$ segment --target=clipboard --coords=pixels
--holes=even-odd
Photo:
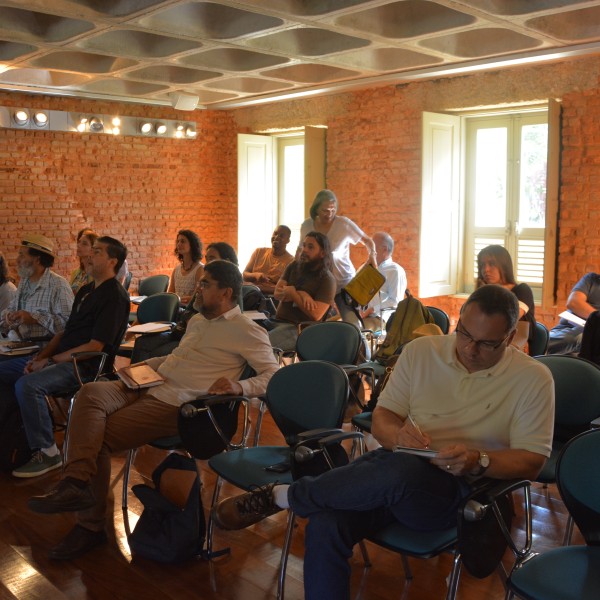
[[[345,286],[344,291],[360,306],[366,306],[379,291],[387,279],[370,263],[367,263],[358,271],[349,283]]]

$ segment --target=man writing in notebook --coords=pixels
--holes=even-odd
[[[93,278],[92,282],[80,288],[75,298],[72,309],[64,330],[56,334],[40,352],[32,358],[21,359],[17,358],[2,364],[0,375],[0,401],[4,403],[18,402],[32,456],[30,461],[14,470],[12,475],[23,478],[35,477],[61,467],[62,459],[54,440],[52,421],[47,406],[46,397],[76,389],[79,384],[74,369],[71,357],[74,352],[103,351],[113,357],[125,331],[130,306],[128,294],[115,278],[127,254],[125,246],[114,238],[104,236],[95,241],[87,269]],[[98,358],[80,362],[80,373],[84,381],[93,379],[98,367]],[[110,362],[105,368],[112,368]]]
[[[310,519],[306,528],[304,572],[305,599],[350,598],[350,567],[348,563],[355,543],[384,526],[397,521],[415,530],[433,530],[455,526],[458,506],[469,492],[471,483],[482,476],[503,479],[520,477],[535,479],[550,453],[553,426],[554,388],[551,374],[543,365],[511,346],[519,314],[516,296],[500,286],[488,285],[477,289],[464,304],[454,336],[431,336],[417,339],[405,347],[374,411],[372,433],[382,446],[347,465],[327,472],[317,478],[305,477],[288,486],[271,486],[223,501],[214,509],[213,518],[223,529],[243,528],[289,505],[297,515]],[[433,459],[393,450],[399,446],[439,451]]]
[[[131,390],[119,382],[101,382],[86,384],[76,399],[69,424],[69,451],[59,486],[46,495],[30,499],[29,505],[32,510],[43,513],[77,512],[77,524],[60,544],[50,550],[49,557],[55,559],[70,559],[81,555],[106,540],[106,512],[112,453],[142,446],[160,437],[177,435],[177,411],[181,404],[205,393],[257,396],[265,392],[269,380],[278,367],[265,331],[241,313],[238,303],[242,282],[241,274],[236,266],[226,261],[219,260],[208,263],[198,285],[198,305],[200,312],[190,320],[180,344],[170,355],[145,361],[165,379],[165,384],[143,390]],[[240,381],[240,377],[248,364],[257,376]]]

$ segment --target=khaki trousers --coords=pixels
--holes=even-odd
[[[69,444],[67,461],[64,468],[63,478],[70,477],[90,483],[98,504],[77,514],[78,524],[97,532],[105,527],[107,500],[110,482],[112,453],[142,446],[160,437],[176,435],[178,407],[158,400],[141,391],[131,391],[120,382],[97,382],[84,385],[75,399],[69,425]]]

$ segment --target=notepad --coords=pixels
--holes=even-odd
[[[428,458],[433,458],[437,456],[438,452],[434,450],[426,448],[419,448],[399,446],[394,446],[394,452],[400,452]]]
[[[148,388],[160,385],[166,380],[147,364],[140,364],[120,369],[116,373],[119,378],[125,385],[131,389],[139,389]]]
[[[11,341],[7,342],[3,342],[0,345],[0,353],[10,355],[15,355],[31,353],[33,351],[39,349],[39,345],[32,342],[26,341]]]
[[[156,322],[150,322],[148,323],[140,324],[130,327],[127,331],[127,333],[156,333],[160,332],[169,331],[172,327],[172,323]]]

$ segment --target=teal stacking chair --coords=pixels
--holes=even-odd
[[[311,360],[292,364],[281,369],[275,373],[268,384],[265,401],[275,423],[285,438],[286,446],[254,446],[220,454],[209,459],[209,466],[218,476],[213,495],[212,506],[218,502],[223,480],[245,491],[272,483],[288,484],[292,482],[292,471],[276,472],[266,468],[275,465],[284,465],[290,461],[291,447],[301,439],[301,434],[318,429],[333,430],[341,427],[348,399],[348,377],[341,367],[329,362]],[[287,529],[280,562],[277,597],[283,599],[285,572],[295,517],[289,510]],[[212,518],[208,526],[208,548],[212,550]]]
[[[179,297],[173,293],[161,292],[148,297],[142,301],[138,308],[137,315],[137,320],[140,324],[154,322],[173,322],[176,318],[179,307]]]
[[[556,482],[556,463],[561,450],[568,441],[576,435],[590,428],[593,422],[600,417],[600,367],[585,359],[567,355],[548,355],[535,358],[549,368],[553,376],[555,387],[555,418],[552,450],[550,456],[536,481],[546,485]],[[573,521],[569,517],[563,543],[568,545],[572,534]]]
[[[431,306],[426,306],[434,320],[435,324],[439,326],[443,333],[443,334],[448,335],[450,328],[450,320],[448,315],[446,312],[439,308]]]
[[[532,342],[529,347],[529,356],[541,356],[546,354],[547,352],[549,340],[549,331],[542,323],[536,322],[536,329],[534,338]]]
[[[416,531],[397,522],[388,525],[366,539],[371,542],[401,554],[406,581],[412,580],[412,574],[407,557],[426,559],[435,557],[444,552],[450,552],[454,555],[453,566],[448,582],[446,600],[455,600],[462,568],[477,578],[485,578],[497,571],[504,583],[508,575],[501,563],[507,548],[511,550],[515,564],[519,564],[529,556],[532,542],[532,521],[530,481],[517,479],[503,480],[484,479],[478,482],[471,493],[461,504],[457,512],[456,526],[441,530],[425,531]],[[526,529],[524,539],[519,542],[512,537],[511,528],[513,513],[513,493],[521,489],[523,493]],[[371,566],[365,550],[363,550],[366,566]]]
[[[590,430],[570,440],[563,448],[557,462],[557,485],[564,503],[584,537],[585,545],[561,547],[544,552],[525,561],[514,569],[508,581],[509,589],[508,599],[515,596],[527,600],[597,600],[600,596],[600,460],[600,430]]]
[[[141,279],[138,286],[138,295],[148,297],[159,293],[166,292],[169,284],[169,276],[164,274],[158,274]]]
[[[329,321],[327,322],[313,323],[302,328],[296,343],[295,358],[299,361],[315,360],[332,362],[344,368],[348,374],[357,371],[357,364],[360,351],[363,342],[359,330],[353,325],[340,321]],[[263,416],[267,406],[263,400],[259,406],[259,411],[255,431],[254,444],[258,446]],[[358,401],[358,397],[351,390],[351,394],[354,400]]]

